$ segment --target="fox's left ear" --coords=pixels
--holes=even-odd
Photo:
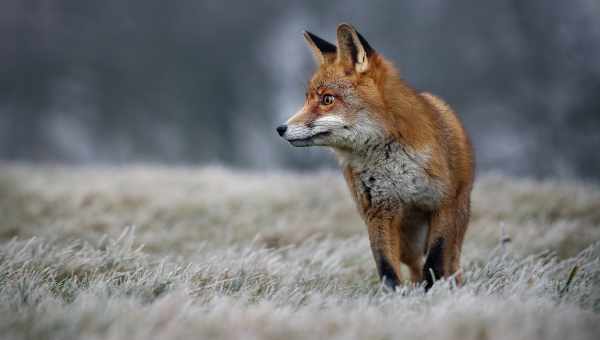
[[[362,73],[367,71],[369,67],[369,57],[375,52],[368,43],[351,25],[343,23],[337,27],[337,43],[338,47],[337,62],[350,66],[358,73]]]
[[[309,46],[313,52],[316,61],[320,64],[324,64],[328,59],[331,60],[334,58],[330,56],[335,56],[336,50],[336,46],[321,38],[307,31],[304,31],[304,37]]]

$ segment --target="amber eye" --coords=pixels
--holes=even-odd
[[[330,95],[328,94],[321,97],[321,104],[324,105],[330,105],[334,103],[335,99],[336,98],[332,95]]]

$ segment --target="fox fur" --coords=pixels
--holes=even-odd
[[[386,286],[395,287],[402,282],[401,262],[409,268],[411,280],[416,283],[425,281],[425,289],[430,288],[436,279],[453,276],[460,283],[460,259],[462,246],[470,215],[470,196],[474,175],[473,151],[467,134],[458,117],[444,101],[429,93],[419,93],[405,82],[391,63],[373,49],[364,38],[349,24],[339,24],[336,46],[306,31],[304,36],[319,66],[309,82],[304,106],[285,123],[277,129],[280,135],[295,146],[327,146],[334,150],[353,198],[367,227],[371,247],[379,275]]]

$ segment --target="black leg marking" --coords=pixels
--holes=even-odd
[[[380,278],[384,284],[388,287],[392,289],[399,285],[398,278],[392,266],[385,257],[381,257],[379,261],[378,269]]]
[[[443,275],[443,256],[444,238],[438,238],[430,249],[423,270],[423,276],[426,280],[425,291],[429,290],[433,285],[436,279],[440,279]]]
[[[370,206],[372,202],[371,188],[361,179],[360,181],[363,188],[363,191],[366,198]]]

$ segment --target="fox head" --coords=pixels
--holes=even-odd
[[[328,146],[342,150],[354,150],[386,135],[375,113],[384,111],[385,105],[381,87],[384,87],[384,77],[394,70],[368,43],[353,27],[347,24],[340,24],[337,28],[337,46],[330,43],[309,32],[304,32],[304,36],[315,57],[318,67],[308,84],[304,106],[296,113],[288,119],[286,123],[276,128],[279,135],[295,146]]]

